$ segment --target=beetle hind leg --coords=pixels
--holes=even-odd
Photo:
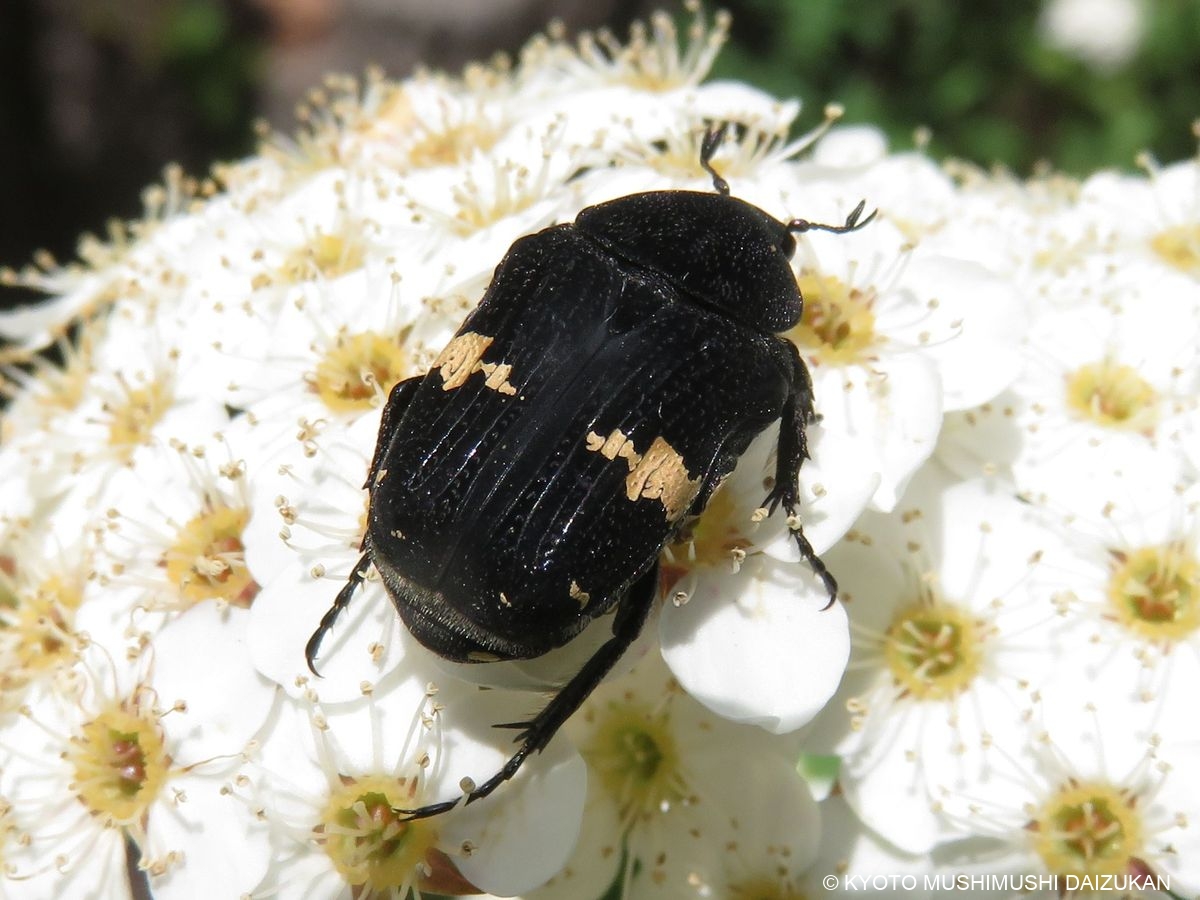
[[[583,703],[641,632],[656,596],[658,583],[658,562],[637,580],[625,596],[618,603],[613,623],[613,634],[539,713],[528,722],[500,724],[494,727],[521,729],[515,739],[521,746],[497,773],[464,795],[468,804],[485,797],[516,774],[525,760],[532,754],[543,750],[566,721]],[[412,810],[397,810],[400,814],[412,819],[431,817],[447,811],[462,802],[461,798],[429,805]]]
[[[330,608],[326,612],[306,644],[305,655],[309,670],[319,677],[314,661],[319,652],[320,645],[340,615],[349,605],[355,591],[363,582],[372,563],[369,553],[364,553],[355,565],[346,583],[339,592]]]

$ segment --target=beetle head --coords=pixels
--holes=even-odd
[[[789,261],[797,246],[790,223],[781,222],[753,205],[723,194],[682,191],[658,191],[631,195],[584,209],[575,220],[576,229],[597,241],[618,258],[663,277],[685,295],[763,333],[781,333],[797,323],[801,314],[801,296]]]

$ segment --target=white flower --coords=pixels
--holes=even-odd
[[[1096,306],[1041,313],[1031,331],[1024,370],[1010,390],[982,409],[959,414],[948,424],[942,457],[961,471],[1008,470],[1020,491],[1061,510],[1093,517],[1111,503],[1125,504],[1131,497],[1164,495],[1185,477],[1185,463],[1193,449],[1197,391],[1200,387],[1200,318],[1192,296],[1155,291],[1155,273],[1140,269],[1150,279],[1122,291],[1112,285],[1112,296],[1121,298],[1122,307],[1112,311]]]
[[[849,436],[875,456],[864,472],[880,476],[871,506],[891,511],[912,474],[932,453],[945,412],[975,405],[997,395],[1018,373],[1016,351],[1024,329],[1021,300],[1009,281],[974,263],[938,255],[923,255],[921,246],[911,248],[885,212],[881,220],[851,236],[808,233],[799,243],[796,261],[805,302],[803,321],[786,335],[797,343],[812,372],[817,409],[827,431]],[[807,183],[800,168],[794,195],[806,197],[805,219],[835,224],[853,207],[860,190],[854,178]]]
[[[95,896],[130,898],[133,889],[127,877],[126,853],[132,852],[131,866],[147,874],[156,897],[183,898],[203,893],[215,867],[220,869],[230,888],[247,892],[262,877],[267,859],[265,830],[226,792],[227,780],[241,746],[226,747],[224,755],[197,759],[193,752],[203,745],[192,742],[198,711],[219,709],[206,692],[221,686],[191,678],[166,706],[136,670],[119,668],[101,652],[91,651],[50,689],[29,698],[19,722],[8,720],[0,792],[12,803],[12,818],[26,838],[5,851],[6,873],[25,898],[77,896],[96,890]],[[213,649],[218,656],[234,649],[227,646]],[[177,732],[173,726],[183,719],[189,726]],[[188,717],[189,698],[196,698],[196,707]],[[227,710],[222,715],[236,718],[237,710]],[[152,669],[153,654],[142,658]]]
[[[651,864],[634,881],[628,896],[642,898],[714,898],[747,897],[784,900],[801,895],[810,875],[806,874],[817,857],[822,828],[821,814],[804,781],[786,760],[760,754],[736,777],[726,774],[712,780],[706,792],[706,802],[685,809],[682,817],[695,820],[686,833],[680,821],[671,834],[661,829],[648,844],[643,861]]]
[[[844,601],[850,613],[854,647],[846,677],[838,693],[807,733],[806,749],[842,756],[839,780],[844,796],[866,824],[896,846],[911,853],[923,853],[955,836],[955,829],[938,812],[939,791],[967,791],[990,772],[994,755],[1018,746],[1016,708],[1027,681],[1039,679],[1055,655],[1048,626],[1053,616],[1047,593],[1037,594],[1035,576],[1043,554],[1058,545],[1022,505],[980,482],[956,482],[928,467],[915,478],[895,517],[864,516],[844,544],[829,554],[830,565],[841,575]]]
[[[1054,693],[1030,713],[1030,734],[1023,751],[998,761],[992,782],[979,790],[944,793],[944,810],[964,831],[993,840],[990,853],[976,857],[975,870],[1030,873],[1056,877],[1058,881],[1023,896],[1058,897],[1074,883],[1078,892],[1087,893],[1089,877],[1092,887],[1104,887],[1100,879],[1110,876],[1109,886],[1135,892],[1144,883],[1152,895],[1158,884],[1168,884],[1173,896],[1192,895],[1200,886],[1200,834],[1194,826],[1194,804],[1200,790],[1190,748],[1145,736],[1151,716],[1105,715],[1103,698],[1115,680],[1102,677],[1089,687],[1073,683],[1070,691]]]
[[[15,438],[28,467],[28,483],[38,501],[58,504],[58,514],[78,516],[82,523],[95,516],[99,496],[110,478],[124,467],[135,465],[141,457],[176,440],[191,443],[203,443],[230,420],[214,389],[218,374],[197,348],[164,342],[153,307],[125,309],[108,317],[106,331],[87,356],[85,388],[69,396],[71,401],[42,410],[51,413],[38,429]]]
[[[757,724],[774,733],[793,731],[810,720],[837,688],[849,650],[845,613],[841,604],[830,605],[825,586],[801,562],[783,510],[765,518],[761,507],[774,467],[767,465],[779,436],[772,427],[752,444],[733,473],[714,495],[697,523],[664,553],[661,576],[671,601],[665,604],[658,624],[663,657],[683,688],[714,712],[732,721]],[[839,538],[861,507],[851,498],[824,493],[811,507],[815,524],[809,537],[818,553]],[[812,469],[801,471],[806,485]]]
[[[101,315],[122,298],[153,295],[162,289],[163,276],[184,260],[186,249],[195,236],[201,221],[187,212],[198,188],[193,180],[186,178],[179,166],[168,166],[162,184],[147,188],[143,195],[143,218],[129,225],[111,224],[106,241],[85,234],[77,249],[81,262],[60,266],[47,254],[40,255],[34,265],[19,273],[0,269],[0,285],[21,285],[55,295],[51,301],[0,314],[0,333],[29,350],[39,350],[59,340],[73,320]]]
[[[253,485],[255,515],[246,533],[246,557],[250,571],[264,573],[264,587],[251,608],[248,639],[257,670],[298,698],[310,691],[305,647],[357,562],[367,502],[362,487],[378,427],[378,414],[364,415],[344,431],[303,432],[288,450],[266,458]],[[326,636],[317,664],[322,677],[317,688],[324,702],[337,702],[361,697],[363,685],[376,683],[399,665],[406,652],[395,610],[377,577],[369,577],[333,631]]]
[[[181,610],[208,600],[249,608],[260,588],[245,564],[243,535],[253,512],[245,482],[247,460],[238,456],[226,439],[190,446],[174,441],[168,447],[148,447],[136,466],[121,469],[108,481],[96,504],[105,511],[103,537],[107,586],[114,590],[129,588],[134,597],[133,604],[151,610]]]
[[[508,755],[507,745],[499,740],[493,723],[527,717],[529,699],[503,692],[480,693],[451,683],[442,690],[407,673],[369,690],[359,701],[331,707],[309,703],[286,703],[239,784],[239,790],[267,822],[273,847],[270,871],[256,892],[268,897],[339,897],[347,887],[378,897],[406,898],[411,890],[476,893],[483,890],[508,896],[535,888],[563,866],[578,833],[585,791],[584,765],[565,739],[555,740],[504,787],[504,802],[480,801],[431,818],[410,819],[403,811],[457,798],[498,771]]]
[[[57,547],[51,540],[40,541],[22,527],[14,526],[1,532],[0,551],[0,644],[0,712],[7,713],[17,710],[26,700],[30,690],[53,681],[76,663],[89,638],[79,632],[77,620],[80,609],[84,606],[88,580],[94,563],[93,549],[84,538]]]
[[[692,4],[686,36],[663,14],[621,44],[611,35],[533,40],[515,65],[471,66],[460,77],[329,79],[305,111],[304,129],[196,184],[172,170],[137,223],[81,244],[82,266],[45,261],[0,280],[43,288],[50,301],[0,318],[19,347],[0,356],[0,625],[0,894],[28,897],[392,897],[478,891],[551,897],[792,897],[829,890],[828,875],[944,875],[1005,867],[1036,872],[1153,871],[1195,891],[1197,792],[1186,751],[1196,739],[1196,477],[1200,467],[1197,162],[1147,167],[1149,175],[1024,181],[889,150],[870,126],[834,128],[835,104],[808,134],[786,138],[800,105],[736,83],[701,84],[729,25]],[[598,203],[641,190],[713,190],[699,151],[710,122],[737,122],[712,160],[734,193],[775,217],[839,226],[862,199],[879,218],[849,236],[799,228],[794,273],[806,300],[803,320],[789,332],[812,372],[815,409],[794,517],[760,508],[776,487],[778,430],[769,427],[660,557],[660,593],[641,636],[556,739],[478,803],[463,797],[501,774],[519,745],[497,724],[530,720],[611,636],[611,614],[543,658],[485,665],[450,664],[415,642],[371,566],[308,669],[307,643],[359,565],[380,412],[393,385],[424,373],[479,298],[512,241]],[[796,767],[803,754],[839,764],[820,815]],[[1026,750],[1036,716],[1053,723],[1053,739]],[[831,606],[818,554],[843,589]],[[61,363],[30,355],[55,344]]]
[[[1049,582],[1060,617],[1054,628],[1071,646],[1073,682],[1066,690],[1080,690],[1103,673],[1123,672],[1125,677],[1109,682],[1119,687],[1104,697],[1105,714],[1132,721],[1156,709],[1155,731],[1177,740],[1200,737],[1190,712],[1191,686],[1200,676],[1200,495],[1194,487],[1182,495],[1145,493],[1109,507],[1098,517],[1071,517],[1057,525],[1072,552]]]
[[[1086,180],[1079,189],[1079,212],[1083,220],[1103,237],[1108,237],[1110,246],[1128,253],[1135,260],[1152,261],[1194,281],[1200,273],[1200,163],[1192,159],[1161,167],[1147,156],[1141,160],[1148,170],[1149,178],[1142,178],[1110,172],[1097,173]]]
[[[1098,69],[1107,70],[1117,68],[1129,60],[1138,49],[1144,28],[1145,11],[1141,0],[1049,0],[1043,8],[1040,25],[1047,42]]]
[[[834,897],[861,897],[868,891],[894,897],[929,898],[927,878],[937,872],[938,848],[929,853],[907,854],[864,826],[842,795],[833,794],[820,803],[822,838],[818,855],[801,886],[805,896]],[[970,898],[989,895],[973,891]]]
[[[716,718],[681,690],[656,654],[650,653],[630,672],[599,687],[567,726],[589,767],[588,795],[584,829],[566,869],[530,900],[601,896],[615,878],[621,878],[628,897],[734,896],[730,888],[773,880],[786,885],[814,859],[819,838],[819,819],[810,792],[793,765],[796,741]],[[784,873],[772,864],[771,854],[782,854]]]

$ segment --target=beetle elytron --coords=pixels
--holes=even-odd
[[[467,803],[486,796],[515,774],[526,757],[544,747],[638,635],[657,594],[659,552],[699,512],[757,434],[781,420],[775,480],[763,506],[796,514],[799,469],[807,455],[805,425],[814,418],[811,379],[794,344],[778,335],[799,322],[803,302],[790,264],[796,234],[818,229],[843,234],[865,226],[862,202],[839,227],[795,219],[785,223],[736,197],[710,163],[726,129],[710,128],[702,143],[700,161],[716,192],[656,191],[631,195],[584,209],[575,220],[517,240],[500,263],[485,295],[426,374],[398,383],[389,394],[368,479],[369,516],[360,559],[305,649],[311,669],[322,639],[374,564],[407,629],[426,647],[448,660],[471,662],[534,658],[568,642],[596,617],[614,610],[612,635],[532,720],[502,727],[520,728],[518,749],[500,772],[466,794]],[[836,583],[799,529],[792,530],[801,553],[835,598]],[[463,797],[402,812],[413,818],[435,815],[455,806]]]

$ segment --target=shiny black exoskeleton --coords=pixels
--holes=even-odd
[[[793,343],[777,335],[799,322],[803,302],[790,263],[796,234],[816,229],[842,233],[864,226],[861,203],[840,226],[780,220],[734,197],[710,163],[725,129],[710,129],[701,146],[701,165],[712,176],[715,192],[657,191],[628,196],[582,210],[573,224],[557,225],[518,240],[501,261],[481,302],[426,374],[396,384],[385,407],[368,482],[370,510],[362,557],[306,647],[310,668],[322,640],[373,564],[412,636],[442,657],[462,662],[533,658],[567,643],[596,617],[615,610],[611,636],[535,718],[519,724],[519,748],[502,770],[466,795],[467,803],[487,795],[516,772],[528,754],[542,749],[637,636],[655,599],[659,553],[690,517],[696,516],[754,438],[771,423],[781,421],[775,482],[763,505],[796,513],[799,469],[807,454],[804,426],[814,418],[810,377]],[[792,532],[804,557],[835,597],[837,585],[798,528]],[[438,814],[458,804],[462,797],[403,812],[415,818]]]

